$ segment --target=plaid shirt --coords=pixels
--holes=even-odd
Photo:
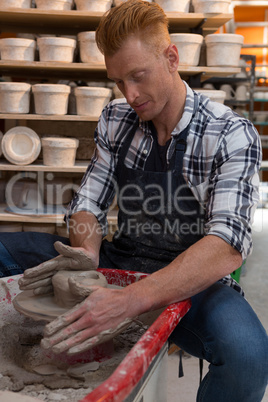
[[[258,200],[259,171],[261,160],[261,147],[259,135],[251,122],[233,112],[229,107],[212,101],[201,94],[197,94],[199,102],[197,111],[191,123],[187,141],[187,147],[183,161],[183,174],[186,182],[201,206],[205,211],[205,235],[209,234],[219,236],[240,252],[244,260],[250,253],[252,248],[251,227],[254,213]],[[68,208],[66,216],[68,222],[71,215],[79,211],[89,211],[96,216],[105,234],[107,226],[107,212],[114,199],[116,186],[115,170],[122,145],[127,135],[138,118],[134,110],[126,103],[125,99],[118,99],[111,102],[104,108],[95,131],[96,150],[84,176],[80,187]],[[140,120],[125,161],[127,167],[135,169],[143,169],[148,156],[152,148],[153,139],[149,123]],[[171,135],[172,139],[167,152],[167,162],[174,152],[176,140],[192,118],[194,102],[194,91],[185,83],[187,90],[187,94],[183,116],[174,129]]]

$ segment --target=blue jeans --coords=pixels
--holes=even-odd
[[[0,241],[0,278],[19,274],[23,273],[23,270],[20,265],[17,264],[17,263],[10,254],[3,244]]]
[[[183,350],[192,355],[206,360],[210,363],[208,372],[200,384],[197,397],[197,402],[260,402],[264,395],[268,379],[268,338],[265,330],[254,312],[246,300],[232,288],[218,282],[206,290],[192,297],[192,307],[182,319],[169,338]]]

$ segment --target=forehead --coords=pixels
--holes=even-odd
[[[130,37],[125,41],[120,49],[113,55],[109,56],[105,56],[105,60],[107,72],[109,78],[114,78],[123,73],[127,74],[133,71],[145,68],[155,63],[157,58],[155,53],[152,48],[138,38]]]

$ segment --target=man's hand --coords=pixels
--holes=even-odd
[[[49,293],[53,291],[52,282],[52,277],[57,271],[64,270],[96,270],[97,266],[96,257],[88,255],[84,248],[75,247],[68,246],[58,241],[54,245],[55,249],[60,255],[35,267],[25,270],[23,277],[19,279],[19,286],[21,290],[33,290],[34,295]]]
[[[70,354],[75,354],[89,349],[97,344],[105,342],[124,330],[132,322],[130,300],[123,290],[112,289],[93,286],[91,289],[91,294],[84,301],[73,308],[50,323],[45,326],[44,338],[41,342],[41,346],[45,349],[52,348],[53,353],[60,353],[66,351]]]

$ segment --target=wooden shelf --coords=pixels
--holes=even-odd
[[[31,120],[52,121],[73,121],[77,122],[86,121],[91,122],[98,121],[99,116],[93,116],[71,115],[49,115],[27,114],[16,114],[0,113],[0,119],[13,120]]]
[[[64,221],[64,214],[52,215],[26,215],[10,213],[6,211],[6,205],[4,204],[0,204],[0,222],[11,222],[34,223],[53,223],[62,224]],[[116,225],[117,223],[117,212],[115,211],[110,211],[112,212],[109,212],[107,217],[109,225]]]
[[[62,80],[64,76],[74,79],[87,79],[92,80],[95,78],[107,78],[105,65],[97,65],[86,63],[74,63],[52,62],[41,62],[37,61],[31,62],[11,61],[0,61],[0,74],[21,77],[29,77],[34,78],[41,77],[45,78],[50,77],[58,77]],[[188,76],[201,75],[204,80],[214,76],[221,77],[227,76],[239,73],[241,69],[237,67],[216,67],[198,66],[194,67],[190,66],[179,66],[178,71],[182,76]]]
[[[85,31],[95,30],[99,23],[101,16],[104,14],[100,12],[90,12],[73,10],[67,11],[44,10],[31,8],[29,9],[10,9],[0,10],[0,23],[2,32],[9,32],[20,33],[24,32],[31,33],[57,33],[70,35]],[[196,28],[202,25],[205,34],[215,32],[220,27],[233,18],[233,14],[219,14],[183,13],[177,13],[166,13],[169,20],[170,28],[170,32],[186,32]]]
[[[63,172],[72,173],[83,173],[87,170],[88,162],[84,161],[76,161],[75,165],[73,166],[62,167],[54,166],[47,166],[43,165],[40,161],[35,162],[29,165],[14,165],[4,160],[0,160],[0,171],[32,171],[39,172],[37,171],[46,172],[60,172],[65,173]]]

